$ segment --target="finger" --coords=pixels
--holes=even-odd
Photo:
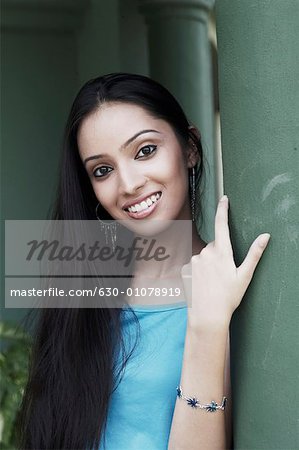
[[[219,201],[216,213],[215,220],[215,246],[222,250],[232,252],[228,222],[228,200],[227,196],[223,196]]]
[[[251,280],[257,265],[267,245],[270,238],[270,233],[264,233],[259,236],[255,240],[250,247],[248,252],[243,262],[237,269],[237,273],[239,277],[243,278],[244,281],[249,283]]]

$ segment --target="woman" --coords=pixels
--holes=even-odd
[[[143,234],[146,223],[160,223],[155,232],[168,239],[167,244],[180,250],[161,265],[136,263],[132,287],[148,287],[148,270],[155,286],[170,285],[168,276],[172,271],[172,282],[177,283],[191,305],[179,303],[162,307],[136,306],[140,299],[132,297],[128,308],[69,309],[43,310],[39,323],[28,385],[24,397],[20,419],[21,449],[88,449],[106,446],[107,450],[212,449],[231,448],[231,405],[229,363],[229,326],[232,314],[239,305],[270,236],[264,233],[254,241],[242,265],[235,268],[228,226],[228,199],[224,196],[218,204],[215,220],[215,241],[207,245],[197,233],[195,222],[199,200],[194,198],[201,179],[203,155],[199,133],[187,120],[180,106],[166,89],[147,77],[127,74],[110,74],[87,82],[76,97],[67,123],[58,197],[54,219],[110,219],[125,223],[130,231]],[[168,232],[169,221],[192,221],[192,258],[182,243],[181,237]],[[188,276],[192,270],[192,290],[188,283]]]

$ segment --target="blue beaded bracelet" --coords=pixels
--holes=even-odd
[[[184,396],[180,385],[176,389],[177,393],[177,397],[186,401],[188,405],[192,407],[193,408],[197,408],[204,409],[208,412],[216,412],[216,410],[225,410],[227,399],[226,397],[223,397],[221,405],[218,405],[213,399],[210,404],[200,404],[199,400],[197,398],[193,397],[186,397]]]

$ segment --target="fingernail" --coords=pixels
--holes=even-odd
[[[261,235],[258,241],[259,246],[262,248],[266,247],[267,244],[270,238],[270,234],[268,233],[264,233],[266,234]]]
[[[227,201],[228,199],[227,195],[223,195],[220,200],[222,202],[223,201]]]

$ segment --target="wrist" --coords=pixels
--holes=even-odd
[[[228,328],[222,328],[214,331],[208,330],[200,330],[188,327],[185,339],[184,358],[184,364],[192,374],[192,378],[194,378],[194,373],[200,366],[200,380],[201,392],[205,394],[209,392],[221,395],[223,394],[224,372],[225,368],[226,352],[228,336]],[[181,380],[184,387],[185,385],[185,380]]]
[[[185,345],[188,350],[188,354],[192,356],[197,355],[200,353],[204,354],[207,361],[210,357],[215,363],[220,364],[224,363],[225,354],[227,345],[227,341],[229,336],[229,326],[225,327],[225,326],[214,329],[208,328],[195,328],[187,326],[186,334],[185,339]]]
[[[196,323],[188,318],[187,323],[187,332],[194,335],[201,335],[199,336],[206,335],[210,336],[212,335],[216,336],[218,335],[220,336],[228,333],[230,324],[230,320],[225,318],[218,320],[208,321],[208,320],[197,322]]]

